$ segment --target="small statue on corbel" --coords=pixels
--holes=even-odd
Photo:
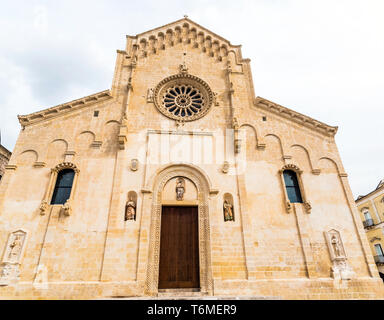
[[[128,120],[126,111],[124,111],[124,112],[121,123],[122,126],[128,126]]]
[[[71,201],[68,199],[63,205],[61,209],[62,214],[66,216],[70,216],[71,214],[72,209],[71,208]]]
[[[149,88],[147,91],[147,103],[152,103],[154,102],[153,97],[154,99],[154,92],[152,88]]]
[[[180,73],[182,74],[186,74],[188,73],[188,69],[185,62],[182,63],[184,64],[180,64],[179,69]]]
[[[46,212],[48,208],[48,204],[46,200],[42,200],[42,201],[39,207],[40,213],[40,215],[45,215]]]
[[[218,95],[216,92],[213,92],[213,96],[214,106],[219,106]]]

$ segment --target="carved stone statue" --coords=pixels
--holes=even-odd
[[[182,201],[184,196],[185,190],[185,182],[183,178],[177,178],[176,183],[176,200],[181,201]]]
[[[154,92],[152,88],[149,88],[147,91],[147,102],[153,102]]]
[[[354,278],[354,272],[351,267],[348,263],[345,251],[344,250],[341,237],[340,232],[334,229],[331,230],[325,233],[328,247],[332,263],[331,272],[332,277],[336,280],[348,280]]]
[[[233,206],[228,200],[224,200],[223,208],[224,210],[224,221],[234,221],[233,210]]]
[[[125,213],[125,221],[130,220],[135,220],[136,218],[136,204],[134,200],[132,199],[132,195],[127,202],[126,204]]]
[[[339,241],[337,237],[335,236],[337,235],[333,235],[331,239],[331,243],[334,251],[335,257],[339,257],[342,256],[341,246]]]
[[[182,62],[184,63],[179,66],[180,72],[181,73],[185,74],[188,73],[188,69],[185,62]]]
[[[13,241],[10,245],[10,249],[8,257],[8,260],[14,262],[12,261],[17,261],[20,253],[21,251],[22,245],[23,243],[21,235],[16,235]]]

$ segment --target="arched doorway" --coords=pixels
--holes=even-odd
[[[153,191],[149,247],[146,288],[147,293],[152,295],[157,294],[159,287],[173,286],[179,288],[193,288],[197,285],[202,293],[213,294],[210,257],[210,239],[208,205],[209,190],[209,183],[205,175],[196,168],[189,165],[172,165],[160,171],[156,176]],[[183,275],[183,265],[172,266],[172,260],[179,264],[183,257],[192,252],[192,257],[188,260],[189,268]],[[177,199],[177,183],[178,179],[184,180],[184,194],[182,199]],[[182,241],[184,245],[175,248],[165,243],[161,247],[161,241],[176,241]],[[181,250],[180,257],[173,255],[169,258],[163,253],[168,250]],[[172,229],[179,229],[171,235],[167,234]],[[161,268],[170,268],[171,275]],[[186,223],[191,225],[182,227]],[[185,250],[185,246],[190,247]]]

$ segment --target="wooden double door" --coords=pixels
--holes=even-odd
[[[159,289],[176,288],[200,288],[199,269],[199,252],[198,229],[198,206],[162,206],[161,225],[160,251],[159,274]]]

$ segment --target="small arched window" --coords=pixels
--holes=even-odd
[[[372,219],[372,218],[369,211],[367,210],[363,212],[365,219],[366,220]]]
[[[291,203],[303,203],[302,197],[298,180],[296,173],[292,170],[284,170],[283,174],[287,195]]]
[[[70,169],[65,169],[58,172],[56,183],[51,202],[52,205],[57,204],[65,204],[65,203],[70,197],[74,178],[75,174],[74,170]]]

